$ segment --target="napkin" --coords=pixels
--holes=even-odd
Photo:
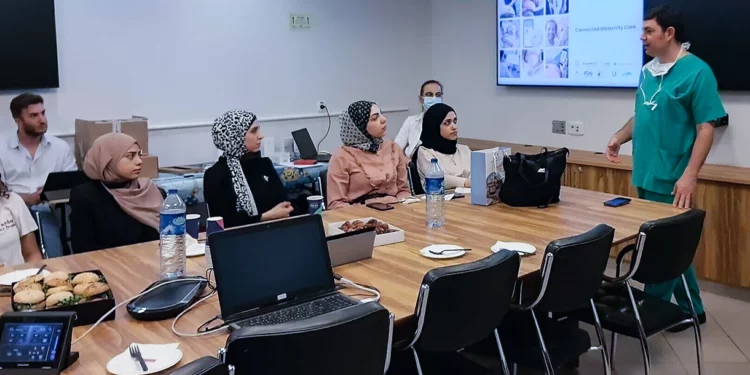
[[[196,239],[195,239],[187,233],[185,233],[186,241],[186,248],[192,245],[198,244],[198,240]]]
[[[467,188],[459,187],[455,189],[455,193],[466,194],[471,194],[471,188]]]
[[[137,345],[148,368],[153,369],[165,368],[174,362],[174,357],[176,353],[179,343],[165,344],[161,345],[132,343]],[[135,373],[143,371],[137,361],[130,356],[129,349],[129,345],[121,355],[129,359],[129,360],[117,365],[120,370],[130,371],[130,365]],[[128,368],[123,368],[120,366],[128,366]]]

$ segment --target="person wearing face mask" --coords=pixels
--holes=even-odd
[[[654,8],[645,17],[642,39],[647,54],[654,58],[643,67],[639,88],[636,95],[635,114],[612,138],[607,145],[606,156],[611,162],[619,163],[619,151],[622,144],[633,140],[633,166],[632,183],[637,189],[639,198],[670,204],[688,210],[693,204],[696,192],[697,177],[712,146],[716,121],[726,115],[711,68],[698,57],[688,52],[689,44],[683,39],[684,27],[679,14],[667,6]],[[689,312],[687,299],[678,279],[664,284],[647,284],[644,292],[670,301],[673,295],[684,311]],[[690,293],[701,323],[705,322],[706,317],[700,296],[694,269],[692,265],[685,274]],[[676,326],[673,331],[687,329],[689,325]]]
[[[416,115],[411,116],[406,119],[394,141],[403,149],[406,156],[411,158],[420,142],[420,138],[422,130],[422,122],[425,111],[433,105],[437,103],[442,103],[443,97],[443,86],[439,81],[433,80],[428,80],[421,85],[419,100],[422,107],[422,112]]]
[[[329,164],[327,179],[327,187],[328,209],[336,209],[355,204],[384,203],[395,203],[411,195],[407,180],[407,168],[408,160],[399,145],[385,138],[387,121],[376,104],[368,101],[357,101],[349,106],[340,117],[340,132],[343,145],[333,154]]]
[[[163,195],[151,180],[140,176],[142,166],[141,149],[134,138],[122,133],[109,133],[96,139],[86,155],[84,163],[84,171],[91,181],[73,188],[70,195],[71,215],[71,232],[73,251],[79,253],[116,247],[158,240],[159,212],[163,202]]]
[[[266,221],[286,218],[294,213],[295,207],[288,201],[288,194],[270,159],[260,155],[260,149],[263,138],[256,116],[251,112],[240,110],[234,110],[226,113],[215,120],[212,130],[214,145],[224,153],[216,163],[204,173],[204,196],[211,216],[223,216],[225,226],[229,228]],[[298,203],[296,209],[298,213],[305,209]]]
[[[421,137],[422,143],[417,152],[418,157],[417,166],[423,189],[425,182],[425,174],[430,167],[432,158],[436,158],[445,175],[445,189],[453,189],[459,187],[471,187],[470,179],[471,157],[471,152],[468,146],[457,144],[458,138],[457,117],[453,108],[445,104],[440,103],[433,106],[425,112]]]

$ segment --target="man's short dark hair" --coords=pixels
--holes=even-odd
[[[679,43],[683,43],[685,40],[685,31],[681,13],[679,11],[675,10],[669,6],[658,6],[649,10],[644,17],[644,21],[653,20],[665,31],[670,27],[674,28],[675,32],[674,39]]]
[[[12,100],[10,104],[10,110],[12,115],[14,119],[21,117],[23,110],[34,104],[43,104],[44,102],[42,97],[38,95],[29,93],[24,93],[19,95]]]
[[[443,84],[436,80],[428,80],[422,84],[420,91],[420,96],[424,95],[424,90],[426,86],[432,84],[436,84],[440,86],[441,93],[443,90]]]

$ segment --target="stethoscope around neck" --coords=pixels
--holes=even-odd
[[[649,64],[646,64],[642,69],[642,76],[641,83],[639,87],[644,99],[643,105],[648,107],[650,106],[652,112],[659,106],[654,100],[659,93],[662,89],[663,80],[669,69],[663,74],[659,75],[659,84],[657,90],[647,101],[645,92],[643,88],[643,83],[646,77],[645,72]],[[682,54],[690,48],[690,43],[686,42],[681,45],[681,49],[678,55],[673,64],[680,58]]]

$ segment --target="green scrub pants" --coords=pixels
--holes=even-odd
[[[683,287],[681,279],[678,278],[674,280],[656,284],[646,284],[644,292],[652,296],[660,298],[666,301],[671,301],[673,294],[677,303],[685,313],[690,314],[690,309],[688,299]],[[705,312],[698,285],[695,270],[692,264],[684,274],[688,288],[696,313],[700,314]],[[638,194],[639,198],[651,201],[672,204],[674,200],[674,196],[661,194],[638,188]]]

